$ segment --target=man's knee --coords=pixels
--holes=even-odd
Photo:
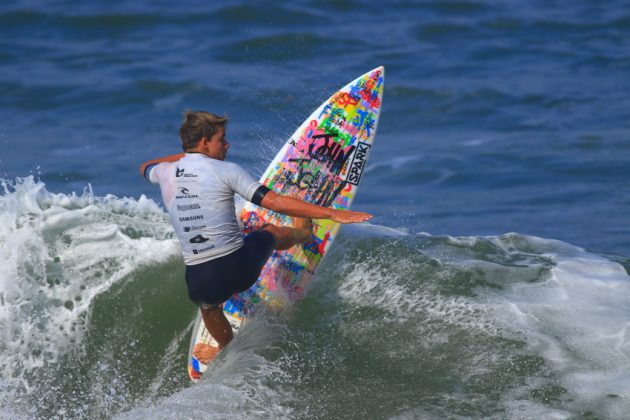
[[[276,243],[280,240],[282,235],[281,228],[275,225],[267,223],[261,227],[261,230],[263,230],[267,231],[272,234]]]
[[[219,310],[222,310],[222,304],[214,305],[202,303],[202,304],[199,305],[201,311],[204,312],[208,313],[215,312]]]
[[[266,230],[271,232],[279,230],[277,226],[270,223],[265,223],[261,228],[261,230]]]
[[[300,242],[296,234],[297,230],[294,228],[286,226],[279,226],[268,224],[260,228],[269,231],[273,235],[275,243],[275,250],[284,250],[288,249],[296,244]]]

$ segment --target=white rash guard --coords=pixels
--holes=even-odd
[[[145,173],[149,181],[160,186],[163,202],[169,214],[176,234],[181,244],[185,265],[195,265],[224,256],[240,248],[244,243],[235,215],[234,192],[251,202],[254,193],[262,185],[237,164],[211,158],[199,153],[186,153],[184,157],[176,162],[165,162],[149,167]]]

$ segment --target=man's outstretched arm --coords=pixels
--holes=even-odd
[[[163,162],[174,162],[179,160],[184,157],[184,153],[179,153],[181,154],[171,155],[148,161],[142,164],[139,169],[141,176],[146,178],[146,172],[149,167]]]
[[[346,224],[349,223],[358,223],[366,221],[372,218],[371,214],[363,212],[359,212],[347,210],[337,210],[312,204],[293,197],[279,195],[272,191],[270,191],[265,194],[260,203],[261,206],[277,212],[296,217],[304,217],[316,219],[329,219],[333,221]]]

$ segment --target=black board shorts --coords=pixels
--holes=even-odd
[[[187,265],[185,275],[189,298],[198,305],[219,305],[228,300],[233,294],[243,292],[252,286],[258,278],[263,267],[271,255],[275,247],[275,239],[269,231],[261,229],[248,234],[244,239],[244,245],[237,250],[225,256],[195,265]]]

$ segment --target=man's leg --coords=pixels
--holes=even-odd
[[[193,355],[202,363],[207,364],[218,355],[221,349],[227,345],[232,340],[233,336],[232,328],[224,314],[222,306],[205,306],[200,308],[201,313],[204,324],[212,336],[218,343],[220,347],[214,347],[201,343],[196,344],[193,350]]]
[[[211,307],[205,307],[200,309],[204,323],[210,333],[218,343],[221,350],[224,347],[232,340],[233,336],[232,328],[224,314],[222,306],[213,306]]]
[[[262,229],[269,231],[274,237],[276,245],[275,249],[280,250],[286,250],[299,243],[304,243],[310,241],[312,233],[313,227],[311,220],[307,218],[293,218],[293,227],[278,226],[270,224],[265,225]]]
[[[213,307],[205,306],[200,309],[205,326],[212,336],[219,344],[219,348],[213,347],[202,343],[196,344],[193,350],[193,355],[202,363],[207,364],[216,357],[220,350],[224,347],[232,340],[233,336],[232,328],[224,314],[223,310],[221,306]],[[272,225],[271,224],[265,225],[262,229],[269,231],[274,237],[277,250],[284,250],[290,248],[296,244],[310,241],[313,227],[310,219],[300,218],[294,218],[294,227],[288,227]]]

